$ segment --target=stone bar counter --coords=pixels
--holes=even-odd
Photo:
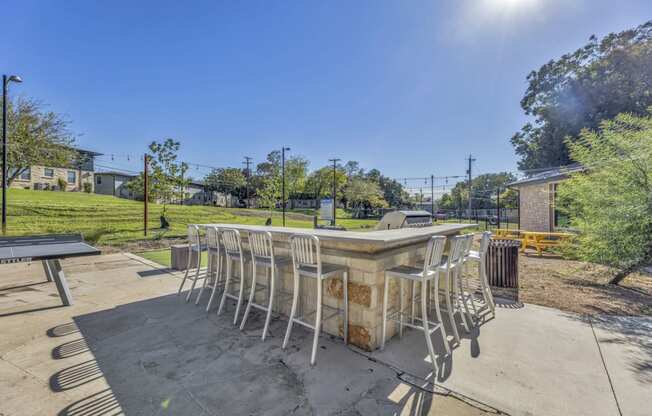
[[[222,228],[232,228],[240,231],[244,250],[248,252],[248,231],[270,231],[273,237],[275,255],[292,257],[289,251],[289,237],[294,234],[304,234],[315,235],[320,239],[322,262],[347,266],[349,283],[349,342],[359,347],[370,351],[379,347],[380,343],[382,319],[382,305],[384,282],[384,270],[402,264],[413,264],[424,257],[426,241],[433,235],[451,236],[458,234],[464,229],[475,225],[469,224],[445,224],[419,228],[408,228],[363,232],[317,229],[309,229],[231,224],[204,224],[201,226],[216,226]],[[343,304],[342,279],[336,278],[324,283],[324,303],[329,306],[341,308]],[[301,300],[304,306],[304,312],[314,311],[316,294],[314,279],[304,279]],[[292,263],[279,269],[281,291],[291,292],[293,285]],[[340,317],[323,321],[323,331],[342,338],[343,327]],[[398,285],[395,278],[390,286],[390,305],[398,302]],[[279,304],[280,311],[288,316],[292,301],[286,301]],[[245,278],[250,280],[251,266],[249,262],[245,267]],[[393,336],[395,332],[395,325],[389,324],[387,337]],[[265,271],[261,269],[258,282],[265,282]],[[262,301],[265,295],[261,291],[260,296]],[[281,337],[285,334],[272,334],[277,337]],[[233,307],[227,311],[233,314]]]

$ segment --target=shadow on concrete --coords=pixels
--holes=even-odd
[[[85,339],[81,338],[76,340],[70,341],[54,348],[52,351],[52,358],[57,359],[63,359],[75,356],[83,353],[89,351],[88,346],[86,343]]]
[[[440,393],[399,379],[404,372],[350,350],[338,339],[325,335],[321,337],[316,367],[309,366],[312,333],[298,326],[294,331],[287,351],[280,348],[287,323],[284,319],[273,319],[267,339],[264,343],[259,338],[264,324],[264,314],[253,310],[244,332],[232,325],[233,306],[219,317],[213,312],[207,315],[204,311],[205,305],[196,306],[175,295],[167,295],[73,317],[74,323],[57,326],[48,331],[48,336],[57,337],[79,332],[83,338],[72,340],[53,349],[52,356],[62,360],[91,350],[94,359],[75,364],[53,374],[49,380],[52,392],[74,392],[83,387],[88,396],[65,407],[58,415],[99,416],[118,414],[263,414],[267,415],[352,414],[388,414],[405,412],[412,415],[426,415],[444,404],[435,397]],[[444,372],[452,372],[452,356],[439,363]],[[432,364],[423,361],[422,366],[432,371]],[[456,406],[466,406],[458,399]]]
[[[75,333],[80,332],[74,322],[70,322],[56,326],[52,328],[48,329],[46,333],[48,337],[54,338],[55,337],[61,337]]]
[[[123,414],[121,407],[117,400],[109,388],[107,389],[75,402],[71,404],[59,412],[57,416],[110,416]]]
[[[95,360],[88,360],[88,361],[77,364],[57,372],[51,376],[49,384],[52,391],[56,392],[60,392],[72,389],[102,377],[102,372]]]
[[[161,269],[157,269],[142,271],[137,272],[138,276],[142,278],[156,277],[160,277],[161,275],[175,273],[173,272],[178,272],[177,270],[170,268],[165,268]]]
[[[9,312],[5,313],[0,313],[0,318],[2,317],[6,317],[24,314],[27,314],[35,312],[43,311],[65,307],[64,305],[60,304],[56,305],[36,308],[22,310]],[[58,299],[58,295],[53,295],[56,296]]]

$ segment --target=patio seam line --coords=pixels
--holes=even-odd
[[[181,276],[177,276],[183,272],[178,270],[172,271],[169,267],[165,267],[158,263],[149,260],[137,255],[137,254],[125,252],[126,253],[121,253],[125,256],[139,262],[144,265],[151,267],[166,273],[176,278],[181,278]]]
[[[619,404],[612,380],[608,371],[604,357],[593,325],[593,320],[591,316],[588,316],[589,320],[589,324],[591,328],[596,344],[603,366],[606,375],[617,407],[619,415],[622,416],[622,411]]]

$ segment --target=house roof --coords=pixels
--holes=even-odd
[[[106,175],[117,176],[131,177],[135,177],[139,176],[135,174],[118,171],[112,170],[108,170],[104,171],[99,171],[95,172],[95,175]]]
[[[584,171],[585,169],[582,165],[578,164],[552,168],[534,173],[522,179],[507,184],[507,186],[517,188],[526,185],[555,182],[566,179],[573,173]]]

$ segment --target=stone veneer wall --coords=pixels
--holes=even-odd
[[[519,199],[520,209],[520,229],[530,231],[548,232],[553,231],[553,226],[551,223],[551,198],[550,183],[524,185],[519,187],[520,195]]]

